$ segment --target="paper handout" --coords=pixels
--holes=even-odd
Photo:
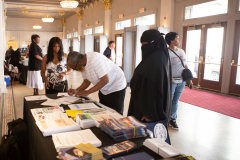
[[[82,104],[76,104],[68,105],[70,109],[75,110],[80,110],[93,109],[100,108],[93,103],[84,103]]]
[[[55,147],[57,151],[57,152],[69,149],[81,143],[87,144],[85,143],[90,143],[96,147],[100,147],[102,144],[100,140],[96,137],[90,129],[85,129],[87,130],[76,131],[63,133],[53,134],[52,135],[53,142]]]
[[[50,99],[44,95],[37,95],[35,96],[29,96],[25,97],[26,101],[34,101],[41,100],[45,100]]]
[[[68,119],[64,119],[50,120],[36,121],[36,124],[40,130],[43,134],[43,136],[49,136],[54,133],[57,133],[71,131],[80,129],[80,126],[70,118],[66,118]]]

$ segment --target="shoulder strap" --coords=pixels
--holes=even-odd
[[[168,49],[170,50],[180,59],[183,66],[184,67],[185,67],[183,62],[179,55],[178,54],[177,55],[175,51],[169,48]]]

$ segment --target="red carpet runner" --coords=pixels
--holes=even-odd
[[[193,89],[192,90],[187,87],[186,86],[181,96],[180,101],[184,102],[200,107],[214,111],[225,115],[240,119],[240,99],[238,98],[221,95],[214,93]]]

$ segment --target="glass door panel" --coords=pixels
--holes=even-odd
[[[118,34],[120,35],[115,35],[116,47],[116,63],[119,67],[123,69],[123,34]]]
[[[222,27],[218,28],[211,28],[207,29],[207,34],[206,51],[205,55],[204,74],[204,79],[206,80],[215,81],[219,82],[220,72],[221,63],[222,51],[224,28]]]
[[[201,34],[201,30],[189,30],[191,31],[187,31],[187,35],[186,50],[186,56],[188,68],[190,69],[192,73],[194,78],[198,78],[198,62],[200,50]]]
[[[237,72],[236,79],[236,83],[234,84],[239,85],[240,85],[240,53],[239,51],[238,53],[238,62],[236,68],[237,66]],[[239,50],[240,52],[240,42],[239,44]]]
[[[116,54],[116,61],[117,65],[121,67],[122,65],[122,57],[123,59],[122,52],[123,54],[122,50],[122,46],[123,38],[121,37],[117,37],[116,40],[116,47],[117,45],[116,49],[117,47]]]
[[[230,82],[229,93],[234,94],[240,95],[240,29],[239,31],[240,25],[240,20],[236,21],[236,27],[234,41],[234,47],[232,59],[231,68],[231,73]]]

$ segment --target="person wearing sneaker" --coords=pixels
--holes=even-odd
[[[185,63],[186,61],[185,52],[181,49],[177,47],[180,45],[180,41],[179,36],[176,32],[169,32],[165,37],[165,39],[167,43],[169,46],[169,53],[171,61],[172,71],[172,112],[170,120],[170,127],[171,125],[173,129],[178,130],[179,130],[179,128],[176,121],[177,117],[178,102],[183,91],[185,86],[185,81],[183,81],[182,76],[181,76],[184,69],[187,68],[188,68],[186,64]],[[191,80],[189,83],[189,87],[192,88],[193,84]],[[185,65],[185,68],[183,66],[179,57],[180,57]]]

